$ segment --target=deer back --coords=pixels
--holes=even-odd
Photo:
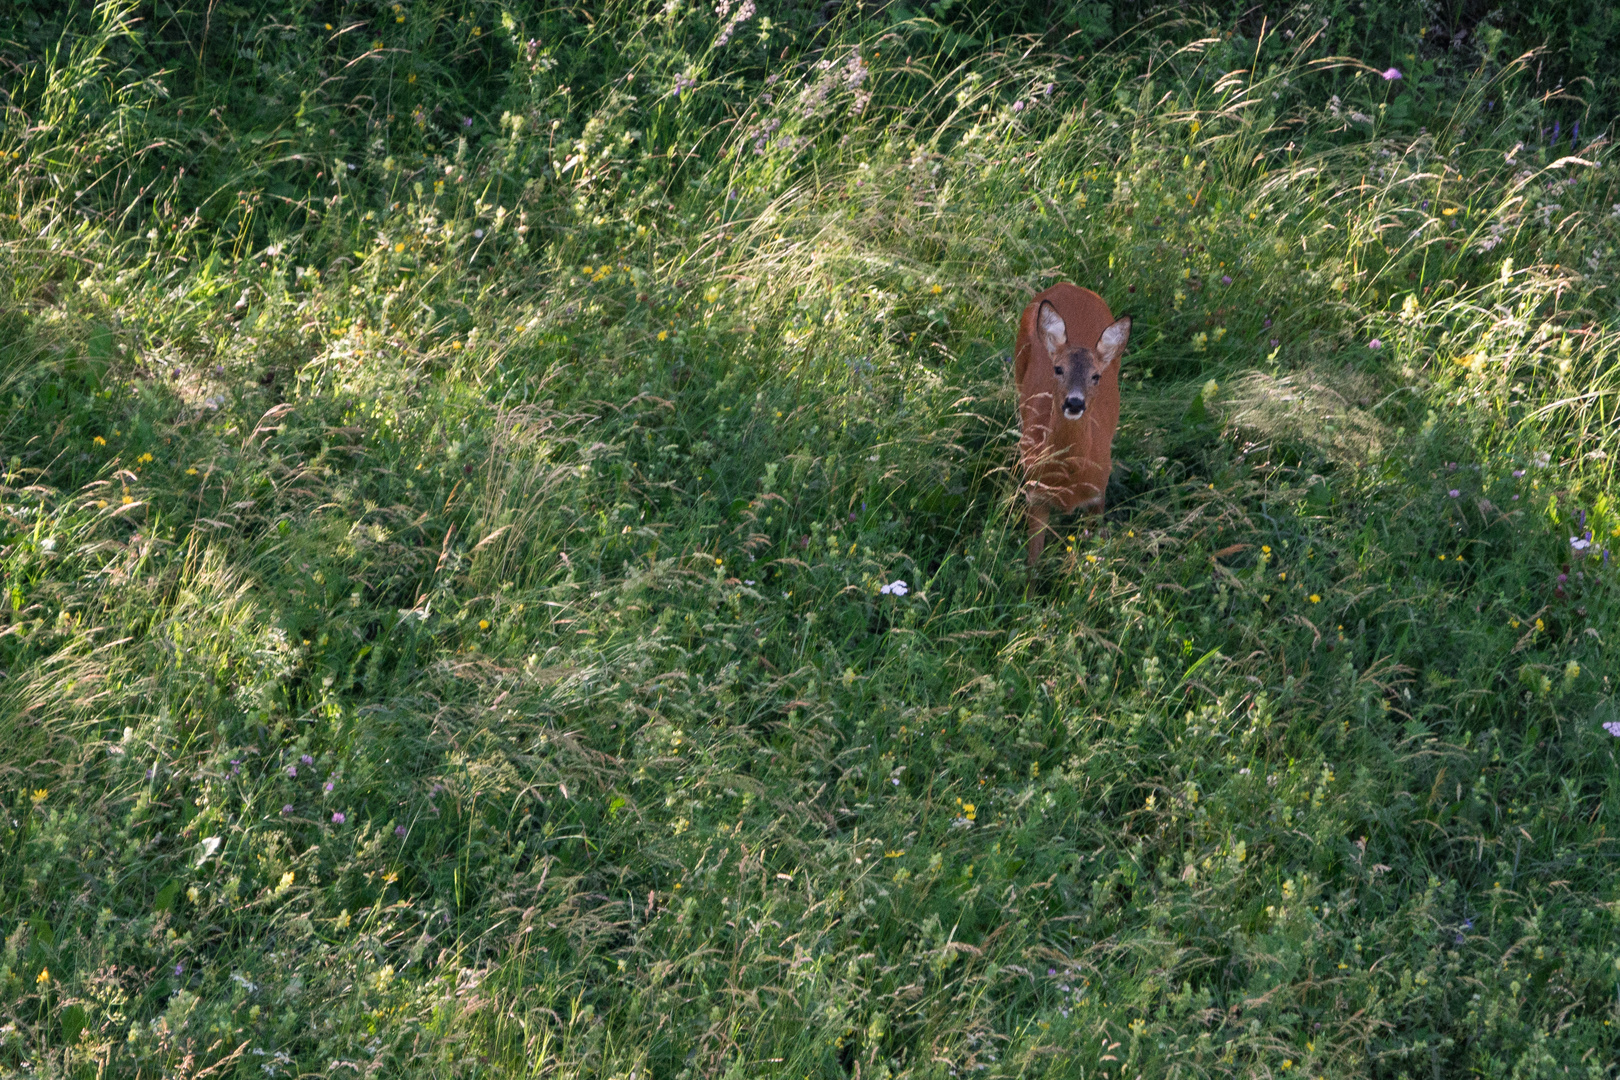
[[[1111,448],[1119,417],[1118,363],[1111,363],[1089,397],[1085,413],[1075,421],[1064,418],[1058,399],[1058,381],[1036,324],[1041,303],[1049,302],[1066,323],[1070,341],[1095,349],[1104,330],[1115,320],[1104,300],[1092,291],[1064,281],[1035,296],[1023,312],[1016,344],[1014,372],[1019,396],[1021,435],[1019,446],[1027,498],[1068,512],[1080,504],[1101,504],[1111,467]]]

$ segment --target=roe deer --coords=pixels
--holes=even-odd
[[[1037,295],[1023,311],[1016,346],[1014,372],[1019,398],[1021,433],[1019,445],[1030,533],[1028,559],[1033,566],[1044,547],[1048,518],[1053,507],[1065,513],[1078,507],[1101,514],[1111,465],[1111,447],[1119,419],[1118,362],[1132,330],[1129,315],[1115,321],[1105,302],[1095,293],[1064,281]]]

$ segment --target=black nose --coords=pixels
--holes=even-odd
[[[1064,410],[1067,415],[1076,416],[1083,414],[1085,407],[1085,402],[1083,398],[1076,396],[1069,396],[1064,403]]]

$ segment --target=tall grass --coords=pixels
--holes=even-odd
[[[1040,36],[977,40],[922,16],[819,22],[807,12],[568,10],[467,7],[329,14],[310,5],[236,24],[241,69],[226,83],[205,38],[184,99],[120,73],[133,11],[115,4],[19,77],[4,131],[5,627],[0,633],[8,812],[0,822],[0,1064],[32,1075],[256,1075],[947,1076],[1612,1075],[1620,911],[1613,887],[1616,570],[1614,273],[1620,199],[1607,143],[1539,144],[1524,64],[1387,79],[1291,20],[1249,37],[1184,19],[1155,21],[1091,56]],[[1062,278],[1093,288],[1136,320],[1107,517],[1076,520],[1035,572],[1023,565],[1008,350],[1028,295]]]

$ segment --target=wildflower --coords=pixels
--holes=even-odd
[[[1521,478],[1525,475],[1525,469],[1517,469],[1512,471],[1511,476],[1516,479]]]
[[[1532,464],[1539,468],[1547,468],[1550,464],[1550,454],[1545,451],[1540,451],[1532,455]]]
[[[1609,721],[1602,724],[1603,730],[1615,737],[1620,738],[1620,721]]]
[[[283,816],[289,815],[293,812],[293,808],[292,804],[285,804],[282,808],[281,812]]]
[[[935,295],[940,295],[943,291],[942,285],[936,283],[931,286],[930,292]]]
[[[1545,623],[1541,618],[1537,618],[1535,622],[1535,629],[1539,632],[1545,632]]]
[[[1262,545],[1261,550],[1263,554],[1268,555],[1270,554],[1272,550],[1269,545]]]
[[[664,330],[660,330],[657,335],[657,340],[661,342],[667,340],[668,336],[668,332]]]
[[[198,468],[194,467],[189,467],[186,471],[186,475],[190,476],[194,476],[198,474]]]
[[[1574,660],[1570,660],[1566,665],[1564,672],[1564,677],[1567,682],[1572,682],[1579,677],[1581,669],[1579,663]]]
[[[1454,216],[1457,212],[1457,208],[1453,207],[1448,207],[1441,210],[1442,215],[1447,217]]]
[[[1309,601],[1313,604],[1319,603],[1321,599],[1320,595],[1312,593],[1309,597]]]
[[[394,834],[398,837],[404,837],[407,831],[405,825],[395,825]]]
[[[341,825],[345,823],[346,819],[346,815],[343,812],[339,811],[332,814],[332,823]]]
[[[1094,554],[1087,554],[1086,559],[1088,563],[1094,564],[1098,561],[1098,557]]]
[[[884,595],[905,596],[909,590],[908,584],[902,579],[898,579],[881,587],[879,591]]]
[[[1013,105],[1012,108],[1014,112],[1021,112],[1024,107],[1024,102],[1021,100],[1016,100]]]
[[[1382,78],[1388,81],[1397,81],[1403,78],[1402,74],[1397,68],[1391,67],[1381,73]]]
[[[288,765],[286,769],[287,776],[290,778],[296,778],[298,774],[297,767],[294,763],[294,765]]]
[[[486,619],[481,619],[479,622],[479,629],[486,631],[490,628],[490,622]]]
[[[104,446],[108,443],[104,437],[97,435],[92,440],[93,444],[99,446]]]
[[[473,119],[470,117],[464,117],[461,122],[463,128],[471,128],[473,124]]]
[[[41,970],[36,978],[36,985],[44,986],[48,986],[51,981],[51,976],[47,966]]]
[[[1368,347],[1373,350],[1378,350],[1382,348],[1383,344],[1380,339],[1374,338],[1369,342]]]
[[[332,792],[334,789],[335,783],[329,779],[324,786],[324,791],[328,793]]]
[[[37,789],[32,791],[30,797],[33,805],[37,806],[45,801],[48,796],[48,789]]]
[[[719,566],[723,565],[723,559],[719,557],[715,557],[715,565]]]
[[[284,890],[288,888],[293,884],[295,877],[295,873],[290,870],[281,875],[278,882],[277,890]]]
[[[1460,497],[1460,489],[1450,489],[1448,492],[1449,497],[1454,499]]]
[[[1222,285],[1231,285],[1234,279],[1229,275],[1222,275],[1220,280]]]
[[[482,239],[484,235],[484,229],[478,228],[473,231],[473,236],[478,239]]]
[[[1278,577],[1279,580],[1286,580],[1287,576],[1287,571],[1279,572]]]
[[[308,754],[302,754],[299,760],[304,764],[311,765],[315,762],[312,756]]]
[[[1586,538],[1570,537],[1570,547],[1577,553],[1584,552],[1591,547],[1591,540]]]

